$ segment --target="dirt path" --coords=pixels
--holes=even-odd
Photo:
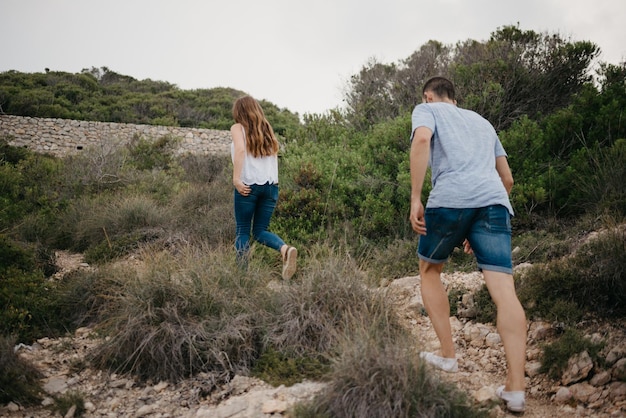
[[[161,383],[145,387],[135,386],[132,381],[120,376],[111,376],[91,370],[73,371],[72,366],[83,359],[90,346],[96,343],[87,329],[80,329],[74,337],[56,340],[44,339],[34,349],[23,350],[23,355],[44,371],[47,385],[58,384],[58,390],[73,390],[86,394],[85,398],[89,403],[85,416],[118,416],[248,418],[281,417],[289,406],[312,395],[322,387],[319,383],[305,382],[290,388],[273,388],[256,379],[240,378],[236,385],[205,400],[197,394],[202,391],[202,376],[173,385]],[[540,374],[528,379],[526,412],[522,415],[507,413],[494,395],[495,388],[504,383],[505,358],[494,326],[487,324],[476,324],[468,320],[452,317],[453,330],[460,372],[452,374],[440,372],[442,378],[453,382],[481,402],[493,405],[491,416],[495,418],[521,416],[526,418],[563,417],[618,417],[623,415],[558,404],[550,399],[554,392],[553,383]],[[434,351],[439,345],[429,319],[423,313],[421,296],[419,292],[419,276],[396,279],[388,285],[390,293],[398,307],[403,320],[415,336],[416,340],[425,350]],[[482,276],[478,273],[456,273],[443,275],[444,283],[449,286],[462,286],[469,290],[482,287]],[[0,417],[49,417],[54,416],[46,407],[15,410],[0,407]],[[61,269],[59,275],[76,268],[87,268],[79,255],[59,253],[58,262]],[[540,347],[530,339],[527,354],[531,360],[539,356]],[[484,338],[474,340],[472,336],[479,331]]]

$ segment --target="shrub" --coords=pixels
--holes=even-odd
[[[399,239],[393,241],[387,245],[370,245],[359,258],[361,260],[362,267],[368,271],[368,276],[376,281],[370,285],[379,285],[381,280],[386,279],[395,279],[419,274],[419,260],[417,254],[417,240]]]
[[[39,381],[43,376],[35,367],[21,358],[15,353],[14,348],[16,341],[14,337],[8,337],[0,334],[0,370],[3,370],[0,374],[0,404],[5,404],[9,402],[13,402],[28,405],[33,405],[40,402],[42,390]]]
[[[189,154],[185,154],[178,159],[178,163],[182,168],[184,172],[184,179],[189,182],[195,184],[209,184],[220,179],[222,176],[231,174],[230,170],[231,164],[229,157],[221,155],[210,155],[202,156]]]
[[[222,246],[232,247],[235,236],[235,225],[233,207],[233,189],[230,185],[230,175],[227,182],[225,178],[221,177],[208,184],[196,184],[183,187],[172,198],[168,205],[174,218],[169,226],[170,231],[188,242],[201,244],[209,243],[215,248]]]
[[[495,324],[497,315],[497,309],[495,304],[491,298],[487,287],[484,283],[474,294],[474,304],[477,313],[476,320],[481,323],[491,323]]]
[[[272,294],[273,298],[267,308],[272,314],[264,340],[266,347],[270,347],[282,353],[288,353],[297,356],[314,356],[325,355],[335,352],[340,334],[349,330],[353,321],[368,323],[372,326],[399,332],[401,328],[397,319],[382,293],[375,293],[364,285],[365,278],[354,261],[339,250],[331,248],[326,245],[321,245],[312,248],[306,265],[299,267],[299,283],[287,286]]]
[[[543,373],[548,373],[551,378],[559,378],[565,370],[569,360],[574,355],[586,351],[594,361],[599,362],[598,352],[604,347],[604,343],[593,343],[589,338],[584,338],[580,332],[569,327],[560,338],[554,342],[543,346],[543,353],[541,359],[541,366],[540,371]]]
[[[177,381],[202,371],[214,373],[227,378],[237,372],[247,372],[258,355],[260,323],[264,313],[255,306],[255,299],[266,300],[266,289],[253,271],[244,276],[238,272],[233,255],[229,256],[218,250],[209,252],[202,248],[194,249],[182,248],[176,256],[154,251],[143,250],[145,270],[138,272],[130,266],[117,272],[116,280],[119,292],[111,296],[101,314],[98,329],[110,338],[103,342],[93,354],[93,362],[98,367],[131,373],[142,380],[166,380]]]
[[[572,160],[571,169],[568,173],[574,187],[570,187],[571,198],[577,204],[583,207],[589,212],[601,212],[606,211],[626,215],[626,185],[623,180],[626,176],[626,139],[619,139],[610,147],[600,147],[597,143],[596,146],[579,150]]]
[[[28,342],[41,337],[54,330],[58,325],[58,317],[54,311],[54,298],[50,288],[54,287],[47,282],[42,272],[37,266],[33,249],[22,247],[9,240],[4,236],[0,236],[0,287],[0,335],[15,335],[19,341]]]
[[[127,146],[131,159],[131,163],[139,170],[168,169],[173,161],[173,154],[179,140],[169,135],[163,136],[155,140],[151,140],[135,135]]]
[[[284,385],[290,386],[305,379],[320,379],[329,372],[330,368],[328,360],[322,357],[302,356],[294,355],[279,352],[270,347],[264,351],[252,369],[252,375],[261,379],[274,386]]]
[[[58,225],[59,231],[69,235],[69,239],[72,244],[71,248],[77,251],[82,251],[105,242],[112,248],[112,242],[119,238],[134,234],[145,235],[141,231],[148,231],[150,235],[172,222],[172,214],[169,209],[158,204],[148,195],[129,195],[121,194],[112,196],[108,195],[100,195],[97,199],[84,198],[75,202],[64,214]]]
[[[71,192],[71,197],[75,198],[85,194],[100,193],[120,189],[126,186],[131,181],[133,169],[129,164],[128,150],[122,147],[118,140],[108,138],[96,146],[87,147],[79,154],[69,155],[63,159],[65,167],[62,177],[63,182]]]
[[[626,313],[626,280],[624,274],[626,270],[626,230],[611,221],[606,221],[607,227],[596,236],[590,238],[584,243],[570,256],[542,265],[536,265],[526,271],[519,284],[520,299],[532,315],[572,324],[579,320],[586,311],[606,317],[623,317]]]
[[[54,399],[54,404],[52,409],[57,412],[62,416],[66,416],[70,409],[73,407],[75,408],[72,416],[78,417],[82,417],[86,410],[85,405],[84,396],[82,393],[75,391],[70,391],[65,393],[64,393]]]
[[[334,362],[327,387],[310,402],[298,405],[294,412],[295,417],[375,417],[488,417],[487,412],[473,406],[465,395],[451,384],[440,380],[428,371],[414,349],[414,342],[409,338],[390,338],[371,331],[366,327],[347,334],[340,347],[340,353]]]

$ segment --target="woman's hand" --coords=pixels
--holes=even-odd
[[[238,179],[233,181],[234,186],[240,195],[244,196],[248,196],[250,194],[251,190],[250,186],[247,185],[240,180]]]

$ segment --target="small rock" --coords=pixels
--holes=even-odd
[[[614,402],[626,400],[626,382],[612,382],[609,386],[609,399]]]
[[[540,370],[543,364],[539,361],[532,360],[534,361],[527,361],[525,365],[525,369],[526,375],[532,378],[540,374]]]
[[[583,352],[573,356],[569,359],[567,368],[563,374],[561,381],[563,385],[568,385],[572,383],[578,382],[586,378],[593,367],[593,362],[586,350]]]
[[[597,388],[592,386],[586,382],[577,383],[569,387],[569,389],[574,399],[582,403],[586,403],[597,400],[601,394],[601,390]]]
[[[18,412],[20,408],[19,405],[18,405],[13,402],[9,402],[7,406],[6,406],[9,411],[14,412]]]
[[[590,380],[590,384],[597,387],[599,386],[603,386],[611,381],[611,372],[609,371],[602,371],[600,372],[595,374]]]
[[[149,404],[151,405],[144,405],[137,410],[135,416],[140,417],[142,417],[151,414],[157,409],[157,405],[153,404]]]
[[[495,392],[493,388],[491,387],[485,386],[478,390],[479,391],[474,392],[474,398],[475,398],[477,402],[481,403],[486,402],[490,400],[495,398]]]
[[[495,347],[499,346],[501,342],[501,338],[499,334],[495,332],[491,332],[485,336],[485,344],[489,347]]]
[[[620,359],[626,357],[626,345],[621,345],[615,347],[611,349],[607,355],[606,360],[606,362],[609,366],[614,364],[615,363]]]
[[[54,403],[54,399],[50,397],[46,397],[42,400],[41,405],[45,407],[55,404]]]
[[[528,334],[529,340],[541,341],[551,336],[556,332],[553,328],[549,323],[545,322],[532,322]]]
[[[626,358],[622,358],[616,362],[612,369],[612,374],[613,380],[625,381],[626,379]]]
[[[46,392],[51,394],[60,393],[64,392],[67,388],[66,380],[61,377],[51,377],[43,386],[43,388]]]
[[[288,406],[287,402],[280,400],[273,399],[264,402],[262,406],[262,411],[264,414],[283,413],[287,410]]]
[[[572,397],[573,396],[570,390],[566,387],[560,387],[557,391],[554,397],[554,401],[557,403],[567,403]]]
[[[88,336],[92,331],[90,328],[86,327],[81,327],[75,330],[75,336],[81,338]]]
[[[164,381],[160,381],[157,385],[154,386],[154,391],[158,393],[162,392],[164,389],[168,387],[168,382]]]
[[[75,406],[77,405],[72,405],[68,410],[66,414],[65,413],[64,418],[73,418],[76,412],[77,407]]]

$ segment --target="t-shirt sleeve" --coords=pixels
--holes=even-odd
[[[433,133],[435,130],[435,119],[431,109],[427,104],[423,103],[415,107],[412,113],[412,126],[410,138],[412,142],[413,135],[416,129],[423,126],[429,128]]]
[[[495,150],[495,156],[496,158],[502,156],[508,156],[508,155],[502,145],[498,137],[496,137],[495,147],[494,152]]]

